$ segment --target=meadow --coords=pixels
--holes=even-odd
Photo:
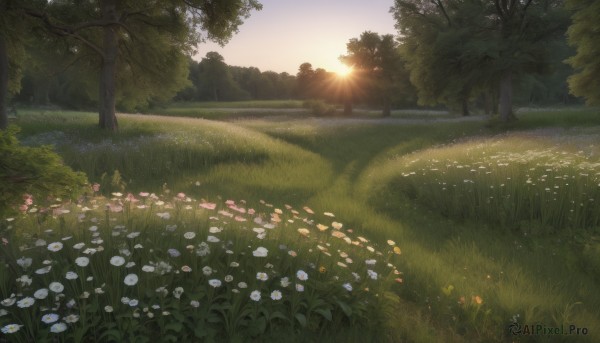
[[[35,199],[26,211],[0,221],[0,235],[4,239],[0,283],[2,341],[150,341],[155,335],[165,341],[225,341],[486,342],[600,341],[600,146],[600,117],[596,108],[526,111],[512,127],[501,127],[488,120],[422,120],[379,123],[338,119],[319,120],[302,117],[239,119],[233,122],[145,115],[120,115],[120,132],[109,135],[95,128],[95,113],[26,111],[15,121],[22,129],[19,139],[26,145],[52,144],[70,167],[85,172],[97,187],[77,202]],[[530,326],[563,329],[575,335],[523,334]],[[419,113],[400,113],[400,117],[419,118]]]

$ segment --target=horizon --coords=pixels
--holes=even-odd
[[[315,0],[299,2],[287,1],[262,0],[263,9],[252,13],[239,28],[239,32],[223,47],[208,41],[199,45],[193,59],[199,62],[208,52],[215,51],[222,55],[227,65],[243,67],[257,67],[262,71],[286,72],[295,76],[301,63],[309,62],[315,69],[319,68],[338,73],[343,72],[344,67],[338,57],[346,53],[346,43],[352,38],[358,38],[363,31],[371,31],[381,34],[391,34],[396,35],[395,22],[389,11],[394,1],[376,0],[367,4],[363,1],[356,0],[346,1],[336,0],[325,3]],[[305,18],[311,18],[308,22]]]

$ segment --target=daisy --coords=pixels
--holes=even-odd
[[[51,326],[50,331],[53,333],[59,333],[63,332],[67,329],[67,325],[64,323],[56,323]]]
[[[63,317],[63,319],[66,323],[70,324],[75,323],[79,320],[79,316],[74,314],[72,314],[65,317]]]
[[[34,298],[41,300],[45,299],[48,295],[48,289],[44,288],[37,290],[34,294]]]
[[[244,282],[239,282],[238,285],[239,288],[244,289],[248,287],[246,283]]]
[[[181,270],[184,272],[191,272],[192,270],[192,268],[186,265],[185,265],[181,267]]]
[[[109,313],[113,312],[113,307],[109,305],[108,305],[104,307],[105,312]]]
[[[50,282],[49,289],[52,291],[56,293],[59,293],[63,291],[64,290],[64,286],[59,282],[52,282],[51,284]]]
[[[138,276],[135,274],[128,274],[124,279],[124,283],[129,286],[134,286],[138,281]]]
[[[221,281],[217,279],[212,279],[208,281],[209,285],[215,288],[220,287],[221,285]]]
[[[220,239],[214,236],[210,235],[207,237],[207,241],[210,242],[215,243],[220,242]]]
[[[125,260],[123,257],[116,255],[118,256],[113,256],[110,260],[111,265],[116,266],[123,266],[121,265],[125,264]]]
[[[23,257],[16,260],[17,264],[24,269],[27,269],[30,265],[31,267],[32,262],[32,258],[27,258]]]
[[[35,273],[39,275],[41,275],[49,273],[52,268],[52,266],[47,266],[36,270]]]
[[[282,294],[279,290],[275,290],[271,292],[271,299],[276,301],[281,299],[282,298]]]
[[[304,290],[304,286],[301,284],[297,284],[295,285],[296,291],[301,292],[305,291]]]
[[[256,278],[259,280],[264,281],[268,280],[268,275],[266,273],[262,272],[259,272],[256,274]]]
[[[206,266],[202,268],[203,273],[205,276],[209,276],[211,275],[213,271],[211,267],[210,266]]]
[[[20,308],[27,308],[32,306],[35,302],[34,298],[30,297],[25,297],[17,302],[17,306]]]
[[[256,290],[252,292],[251,291],[250,298],[254,301],[259,301],[261,299],[261,295],[260,291]]]
[[[227,275],[224,277],[224,281],[227,282],[232,282],[233,280],[233,276],[231,275]]]
[[[145,265],[142,267],[142,271],[147,272],[153,272],[155,271],[155,267],[150,265]]]
[[[81,242],[79,243],[78,243],[74,245],[73,246],[74,249],[78,250],[82,249],[85,245],[86,244]]]
[[[78,278],[78,275],[74,272],[70,271],[66,273],[65,278],[69,280],[74,280]]]
[[[258,247],[257,249],[253,251],[253,256],[258,257],[266,257],[268,253],[268,251],[266,248],[262,247]]]
[[[136,299],[131,299],[128,303],[129,306],[134,307],[138,305],[139,303],[140,302]]]
[[[296,274],[297,278],[302,281],[306,281],[308,278],[308,274],[302,270],[299,270]]]
[[[184,233],[184,238],[190,240],[188,239],[192,239],[197,235],[193,232],[188,232]]]
[[[24,325],[13,324],[9,324],[1,328],[1,332],[5,334],[7,334],[14,333],[20,330],[20,328]]]
[[[47,324],[48,324],[56,322],[59,318],[59,316],[58,315],[53,313],[43,315],[41,321]]]

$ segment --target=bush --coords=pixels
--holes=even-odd
[[[311,110],[314,115],[319,116],[331,116],[335,115],[336,111],[335,106],[326,103],[322,100],[307,100],[303,103],[303,107]]]
[[[49,196],[56,197],[75,197],[87,182],[86,175],[80,172],[75,172],[69,167],[64,165],[62,159],[49,146],[35,147],[22,146],[15,137],[19,130],[16,126],[12,126],[5,130],[0,132],[0,215],[12,211],[11,206],[18,206],[22,198],[23,202],[18,209],[25,212],[33,202],[33,198],[44,199]]]

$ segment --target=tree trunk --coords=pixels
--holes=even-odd
[[[462,101],[461,106],[462,104],[462,116],[469,116],[470,114],[468,104],[468,98],[463,98]]]
[[[516,119],[513,112],[512,107],[512,72],[509,70],[504,73],[500,81],[499,107],[499,114],[502,121],[507,122],[511,121]]]
[[[8,113],[7,109],[8,89],[8,53],[5,42],[4,38],[0,32],[0,130],[5,130],[8,126]]]
[[[116,65],[117,61],[118,47],[116,27],[112,26],[104,26],[103,31],[104,36],[103,43],[103,50],[104,54],[102,62],[99,91],[99,126],[103,129],[114,131],[118,130],[118,124],[116,116]],[[116,7],[114,1],[101,1],[103,19],[116,21]]]
[[[386,98],[384,101],[382,113],[383,118],[384,117],[390,117],[391,115],[391,105],[390,100]]]

